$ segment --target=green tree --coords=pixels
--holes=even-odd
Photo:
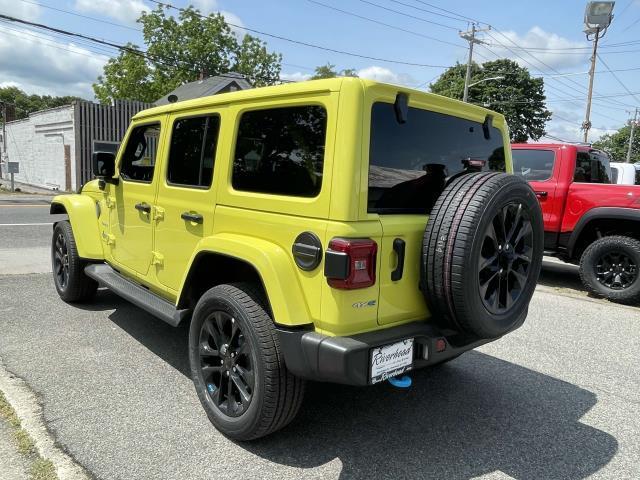
[[[348,77],[358,77],[357,71],[354,69],[344,69],[340,71],[335,71],[335,65],[328,63],[325,65],[316,67],[314,75],[310,78],[313,80],[319,79],[334,78],[339,76]]]
[[[627,125],[619,129],[616,133],[602,135],[599,140],[593,143],[594,147],[603,150],[609,154],[613,161],[625,162],[628,149],[631,125]],[[637,125],[634,133],[634,137],[631,155],[631,162],[640,162],[640,131]]]
[[[543,79],[531,77],[527,69],[519,66],[516,62],[506,59],[502,59],[481,64],[473,63],[471,71],[471,84],[490,77],[502,77],[501,79],[491,80],[479,83],[469,87],[468,102],[485,106],[504,115],[509,126],[512,142],[524,142],[530,139],[537,140],[546,133],[545,126],[552,114],[547,110]],[[457,64],[445,71],[429,88],[434,93],[462,100],[466,73],[466,65]]]
[[[93,86],[96,97],[103,103],[109,103],[115,99],[128,99],[152,102],[184,83],[196,80],[202,75],[209,76],[237,72],[243,75],[255,86],[271,85],[279,81],[282,55],[267,50],[265,43],[249,35],[244,35],[239,39],[219,13],[202,16],[199,11],[191,6],[181,10],[178,18],[166,14],[167,7],[160,5],[149,13],[143,12],[138,21],[142,26],[146,54],[141,54],[137,46],[131,44],[117,57],[110,59],[105,66],[103,73]]]
[[[15,119],[19,119],[26,118],[29,114],[37,111],[71,104],[73,101],[78,99],[78,97],[66,96],[61,97],[45,95],[29,95],[19,88],[14,86],[0,88],[0,102],[6,102],[14,111]],[[0,109],[0,117],[2,114],[2,109]]]

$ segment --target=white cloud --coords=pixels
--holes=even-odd
[[[578,42],[569,40],[554,33],[547,32],[536,25],[522,36],[512,31],[502,32],[510,41],[498,34],[489,31],[490,37],[485,37],[490,49],[502,57],[511,58],[522,66],[532,70],[549,70],[542,62],[553,68],[568,68],[584,64],[590,56],[589,49],[557,52],[551,51],[531,50],[529,54],[522,49],[553,49],[584,48],[589,46],[584,42]]]
[[[408,74],[396,73],[387,68],[373,65],[359,70],[357,72],[359,77],[378,81],[386,83],[396,84],[409,86],[414,85],[417,83],[415,79]]]
[[[32,21],[37,20],[41,12],[40,6],[34,3],[27,3],[16,0],[0,0],[0,10],[3,12],[22,19]]]
[[[217,4],[217,0],[192,0],[191,3],[193,6],[205,14],[216,12],[218,8]]]
[[[279,77],[283,80],[292,81],[297,81],[295,82],[309,80],[311,76],[311,74],[299,72],[294,72],[296,73],[281,73]]]
[[[75,5],[75,9],[84,12],[92,12],[107,16],[126,23],[134,24],[143,11],[148,12],[152,9],[141,0],[76,0]]]
[[[92,84],[101,73],[108,57],[91,52],[72,43],[62,43],[56,38],[40,33],[36,39],[31,32],[7,32],[0,35],[0,58],[11,58],[11,62],[0,62],[0,77],[3,85],[15,85],[29,93],[56,95],[74,95],[89,99],[93,98]]]

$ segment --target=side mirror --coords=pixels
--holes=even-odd
[[[111,152],[98,151],[92,153],[92,169],[95,176],[109,183],[114,183],[113,177],[115,173],[115,154]]]

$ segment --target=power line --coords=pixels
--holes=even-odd
[[[421,0],[415,0],[416,2],[436,9],[456,16],[460,18],[463,21],[475,23],[488,25],[488,23],[479,21],[479,20],[471,18],[443,8]],[[420,9],[437,15],[446,16],[435,12],[427,10]],[[418,8],[417,6],[412,8]],[[452,17],[446,17],[449,18],[454,18]],[[399,1],[395,3],[400,3]]]
[[[106,20],[84,15],[58,8],[32,1],[26,0],[19,0],[26,4],[36,5],[48,9],[87,19],[123,28],[140,32],[142,30],[137,28],[128,26],[123,24],[112,22]]]
[[[31,26],[45,30],[54,32],[71,37],[89,40],[98,44],[107,45],[123,52],[126,52],[166,66],[173,67],[180,66],[177,64],[172,64],[151,55],[130,45],[122,45],[92,37],[82,34],[65,30],[34,22],[24,20],[2,14],[0,14],[0,18],[14,22]],[[245,75],[245,77],[251,80],[272,80],[269,78]],[[236,76],[220,73],[217,76],[236,79]],[[286,80],[279,80],[283,83],[291,83]]]
[[[527,52],[529,56],[539,63],[550,69],[552,71],[558,74],[562,73],[546,63],[531,53]],[[501,45],[505,48],[509,50],[519,58],[531,65],[531,63],[516,52],[509,46],[502,44]],[[586,92],[587,88],[579,83],[570,78],[567,78],[567,82],[569,82],[577,86]],[[493,29],[503,37],[507,39],[510,43],[516,46],[515,42],[506,35],[499,30],[495,28]],[[559,83],[564,86],[568,88],[573,88],[568,85],[562,81],[558,79],[552,79],[557,83]],[[628,106],[621,102],[614,101],[612,102],[617,103],[623,106]],[[489,33],[488,35],[500,44],[498,40]],[[599,93],[594,90],[594,93],[600,95]]]
[[[289,38],[279,35],[269,33],[250,28],[245,26],[237,25],[227,21],[226,23],[230,26],[248,31],[260,35],[307,47],[344,55],[376,61],[394,64],[432,68],[447,68],[440,65],[435,65],[388,59],[360,54],[352,52],[335,49],[314,44]],[[184,11],[184,9],[165,2],[161,2],[156,0],[148,0],[156,4],[179,11]],[[204,19],[208,17],[197,12],[193,12]]]
[[[388,11],[420,21],[426,23],[431,24],[456,31],[459,29],[452,26],[429,20],[425,19],[421,17],[417,17],[401,11],[389,8],[367,0],[359,0],[360,2],[377,7],[378,8]]]
[[[332,10],[367,21],[410,34],[441,43],[457,47],[464,48],[464,46],[443,40],[417,32],[392,25],[354,13],[314,0],[306,0],[310,3],[318,5],[328,9]]]
[[[605,67],[613,76],[620,85],[640,104],[640,101],[634,94],[633,95],[629,89],[621,80],[610,68],[606,62],[601,58],[599,54],[597,54],[597,57],[600,61]]]

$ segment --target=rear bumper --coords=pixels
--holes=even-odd
[[[448,338],[434,326],[423,322],[415,322],[399,326],[347,337],[331,337],[307,330],[290,330],[277,327],[280,343],[288,370],[297,376],[313,380],[354,385],[370,385],[370,355],[371,349],[414,337],[413,369],[437,364],[492,340],[477,340],[469,343],[457,344],[453,338]],[[441,339],[446,342],[446,348],[440,352],[436,352],[436,342]]]

